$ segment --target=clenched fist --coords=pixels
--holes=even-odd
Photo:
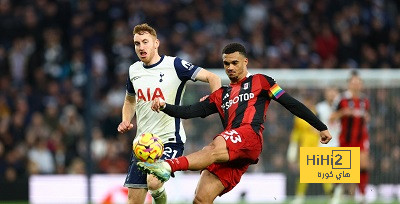
[[[152,102],[151,109],[154,111],[158,112],[163,109],[164,109],[166,104],[164,100],[161,98],[155,98]]]
[[[133,128],[133,124],[130,123],[130,121],[122,121],[119,125],[117,129],[119,131],[117,132],[124,133],[132,129]]]

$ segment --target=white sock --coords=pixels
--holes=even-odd
[[[343,184],[339,184],[335,187],[334,191],[333,198],[332,196],[331,204],[336,204],[340,203],[341,197],[343,193]]]
[[[150,193],[153,199],[153,203],[158,204],[166,204],[166,199],[167,201],[166,196],[167,198],[166,192],[164,186],[160,187],[159,189],[155,190],[154,191],[150,190]]]

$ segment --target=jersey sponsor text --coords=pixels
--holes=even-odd
[[[229,109],[230,106],[239,102],[246,101],[250,100],[250,99],[254,98],[254,93],[242,93],[244,94],[240,94],[232,99],[231,99],[228,101],[222,104],[221,108],[225,110]]]
[[[138,94],[137,92],[138,100],[150,101],[155,99],[156,98],[163,98],[161,99],[165,100],[163,93],[160,88],[157,87],[151,95],[151,93],[150,88],[147,88],[146,92],[146,96],[143,92],[142,89],[138,89]]]

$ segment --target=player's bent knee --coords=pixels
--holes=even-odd
[[[163,183],[154,176],[150,174],[147,177],[147,181],[148,189],[153,191],[158,189],[162,187],[163,185]]]
[[[220,147],[218,147],[214,145],[210,144],[211,145],[206,146],[203,151],[206,151],[208,156],[208,159],[211,159],[213,163],[215,162],[219,162],[221,160],[225,160],[225,157],[222,157],[220,156],[229,155],[227,150]],[[229,156],[226,157],[229,159]]]
[[[229,154],[226,143],[225,139],[221,136],[218,137],[217,136],[211,144],[213,149],[213,150],[211,155],[214,157],[214,161],[217,162],[225,162],[229,160]]]
[[[205,198],[204,196],[200,196],[197,194],[196,193],[194,200],[193,199],[193,204],[205,204],[212,203],[212,200],[210,200],[210,201]]]

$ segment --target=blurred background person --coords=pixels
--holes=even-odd
[[[369,150],[370,146],[369,139],[368,123],[370,120],[369,110],[370,112],[370,102],[366,95],[362,93],[363,87],[363,82],[357,72],[353,71],[348,81],[348,89],[341,94],[336,107],[336,111],[331,116],[331,121],[340,120],[341,128],[339,139],[340,147],[360,147],[360,183],[358,184],[358,188],[362,196],[362,202],[366,202],[365,193],[366,195],[366,187],[368,183],[369,157]],[[354,196],[355,192],[354,184],[350,186],[347,190],[349,194]]]
[[[320,143],[320,139],[319,132],[304,120],[300,118],[295,116],[293,124],[293,128],[290,135],[290,141],[287,154],[287,159],[291,168],[295,170],[297,175],[299,170],[300,160],[299,162],[300,154],[300,147],[318,147]],[[294,204],[300,204],[305,202],[305,198],[309,184],[307,183],[300,183],[300,177],[296,181],[295,199],[291,202]],[[311,111],[316,112],[315,101],[314,96],[308,93],[304,96],[302,101]],[[322,183],[326,195],[330,195],[332,191],[332,184],[328,183]]]
[[[335,87],[331,87],[331,86],[324,89],[323,94],[324,100],[319,102],[315,105],[316,113],[320,120],[326,124],[327,124],[328,128],[332,133],[332,139],[328,144],[324,145],[320,145],[320,146],[329,147],[338,147],[339,145],[339,139],[338,139],[340,128],[339,124],[337,120],[330,120],[331,115],[334,111],[334,108],[335,100],[338,100],[339,92],[337,88]]]
[[[322,121],[327,125],[332,134],[332,139],[328,144],[324,145],[320,145],[320,146],[329,147],[339,147],[339,137],[338,139],[340,128],[340,123],[336,120],[330,120],[331,115],[335,111],[334,107],[335,103],[335,100],[338,100],[339,94],[339,92],[337,88],[333,86],[327,86],[329,87],[325,88],[323,94],[324,100],[317,103],[316,106],[317,115],[320,119]],[[335,204],[340,202],[340,197],[342,193],[343,188],[343,184],[335,184],[337,185],[333,185],[334,189],[331,204]]]

